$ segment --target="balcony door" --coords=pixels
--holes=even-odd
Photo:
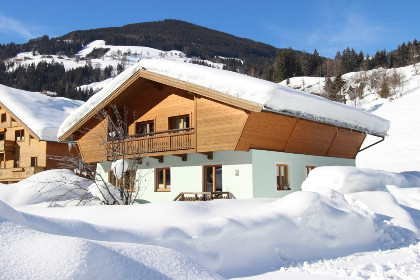
[[[204,166],[204,173],[203,171],[204,178],[203,191],[206,192],[220,192],[223,190],[222,177],[222,165],[215,165],[213,166]]]

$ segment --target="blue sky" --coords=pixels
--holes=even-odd
[[[103,27],[120,26],[132,23],[161,20],[169,18],[182,20],[235,35],[266,43],[281,48],[288,47],[313,53],[315,48],[323,56],[334,57],[335,53],[349,47],[372,55],[378,50],[385,49],[390,52],[403,42],[411,41],[415,38],[420,39],[420,1],[408,0],[393,1],[381,0],[322,0],[264,1],[234,0],[214,1],[184,0],[180,1],[160,0],[147,1],[137,0],[131,1],[83,0],[62,1],[56,0],[21,0],[17,1],[3,0],[0,6],[0,43],[25,43],[31,38],[47,35],[54,37],[60,36],[72,31]]]

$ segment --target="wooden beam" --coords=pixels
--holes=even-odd
[[[163,163],[164,159],[164,157],[162,156],[148,156],[151,158],[157,159],[159,163]]]
[[[181,158],[182,160],[183,161],[187,161],[187,154],[175,154],[172,156],[176,156]]]
[[[207,158],[207,159],[212,160],[213,160],[213,152],[202,152],[200,153],[208,157]]]

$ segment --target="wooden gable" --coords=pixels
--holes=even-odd
[[[262,107],[245,101],[241,101],[231,97],[166,77],[140,70],[87,115],[81,122],[79,132],[67,132],[65,138],[72,134],[77,139],[84,160],[88,162],[98,162],[106,160],[105,149],[98,144],[98,138],[107,139],[107,127],[106,123],[94,121],[94,114],[100,110],[114,104],[121,110],[127,109],[131,116],[129,122],[129,135],[137,134],[136,129],[136,123],[153,123],[153,134],[147,135],[152,142],[159,132],[162,138],[163,132],[171,133],[170,119],[181,115],[189,118],[189,129],[188,147],[179,150],[162,148],[158,150],[153,150],[149,156],[159,156],[172,154],[221,151],[225,150],[246,151],[253,149],[260,149],[293,153],[348,158],[355,158],[360,147],[365,137],[364,133],[321,123],[275,113],[262,111]]]

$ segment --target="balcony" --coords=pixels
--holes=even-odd
[[[124,156],[124,157],[137,156],[151,156],[165,153],[181,151],[186,151],[194,149],[194,137],[195,133],[194,128],[187,128],[183,129],[176,129],[172,130],[155,132],[141,135],[128,135],[122,140],[109,139],[107,143],[107,158],[111,161],[113,156],[119,157]]]
[[[19,181],[29,177],[35,174],[46,170],[46,168],[44,167],[19,167],[17,168],[0,168],[0,181]]]
[[[0,143],[0,152],[14,152],[15,147],[15,143],[14,141],[6,140],[1,140]]]

